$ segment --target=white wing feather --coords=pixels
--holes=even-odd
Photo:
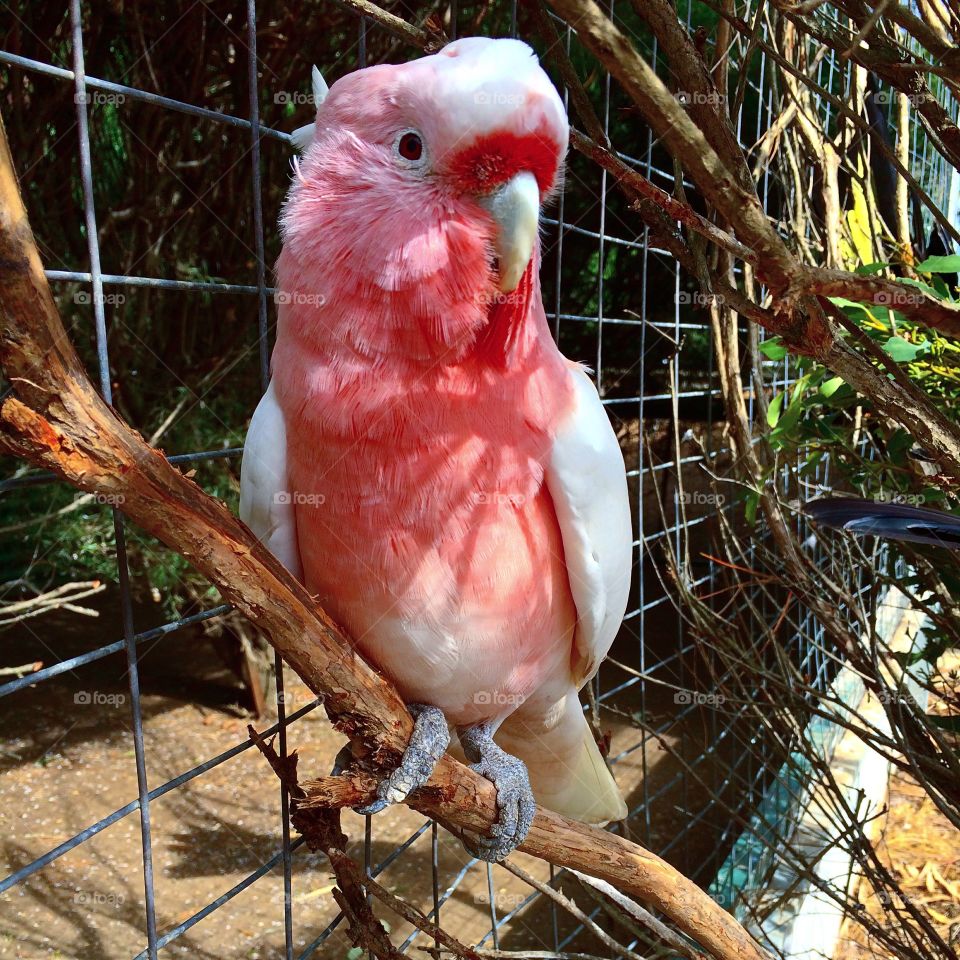
[[[569,580],[578,618],[572,663],[578,688],[593,676],[614,640],[626,609],[632,572],[632,526],[624,462],[620,447],[595,388],[583,368],[570,368],[575,390],[575,408],[556,435],[545,479],[559,520]]]
[[[297,540],[295,510],[287,475],[287,451],[285,422],[271,383],[253,415],[245,441],[241,467],[239,516],[252,531],[296,578],[301,577],[301,564]]]

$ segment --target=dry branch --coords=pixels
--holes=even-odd
[[[322,701],[334,725],[349,737],[359,762],[375,769],[397,764],[412,730],[412,721],[394,687],[365,663],[338,627],[241,522],[147,444],[106,405],[91,384],[59,318],[20,195],[4,128],[0,125],[0,361],[15,390],[0,409],[0,448],[53,471],[82,490],[115,495],[121,510],[149,533],[186,558],[267,635],[274,647]],[[709,953],[723,960],[760,960],[765,955],[745,930],[707,895],[659,857],[614,834],[539,809],[522,850],[560,866],[570,867],[607,881],[660,911]],[[486,832],[496,817],[494,789],[489,782],[446,755],[428,785],[407,801],[423,814],[472,832]]]
[[[467,960],[479,960],[480,954],[475,950],[461,943],[436,924],[432,923],[423,913],[405,901],[390,892],[376,881],[368,877],[364,882],[367,890],[384,904],[413,925]]]
[[[910,189],[914,191],[931,215],[956,241],[960,243],[960,232],[934,202],[909,170],[909,165],[891,149],[878,130],[874,127],[859,113],[851,109],[845,100],[833,94],[781,54],[776,46],[757,37],[755,29],[723,7],[719,0],[701,0],[710,8],[777,64],[786,75],[794,77],[820,99],[823,103],[827,103],[863,134],[870,137],[873,148],[877,149],[889,160],[901,180],[905,180]],[[784,119],[791,119],[791,110],[796,104],[792,101],[770,129],[775,131]],[[827,48],[821,47],[819,52],[826,54]]]
[[[322,852],[327,856],[339,885],[331,894],[348,921],[348,935],[355,946],[366,949],[379,960],[402,960],[403,955],[393,947],[386,929],[374,914],[366,895],[372,881],[364,877],[359,867],[345,852],[347,840],[341,829],[339,811],[314,812],[304,827],[304,834],[309,850]],[[475,956],[464,955],[467,960],[478,960]]]
[[[657,135],[708,202],[756,256],[756,277],[770,288],[774,309],[749,313],[771,333],[781,336],[791,350],[814,357],[875,403],[878,409],[909,431],[935,457],[943,473],[960,483],[960,430],[925,398],[920,402],[875,368],[874,363],[844,341],[840,327],[825,313],[817,296],[826,293],[870,301],[879,292],[858,275],[824,271],[803,265],[794,257],[767,217],[757,195],[742,148],[731,143],[719,125],[707,135],[623,33],[594,0],[548,0],[553,8],[576,30],[580,41],[621,84]],[[687,32],[675,26],[664,0],[647,0],[642,4],[644,15],[654,29],[673,70],[693,88],[691,99],[709,102],[717,97],[709,73],[693,62],[700,56]],[[924,298],[906,295],[896,284],[897,307],[910,318],[928,326],[954,325],[960,312],[942,303],[934,311]],[[884,287],[885,297],[894,291]]]
[[[542,894],[567,912],[610,950],[614,951],[613,955],[624,960],[643,960],[638,954],[620,944],[597,924],[568,897],[548,884],[543,883],[513,864],[505,862],[504,867],[509,871]]]
[[[367,0],[337,0],[341,5],[350,9],[362,16],[374,21],[398,38],[429,53],[439,49],[447,43],[448,39],[440,26],[436,17],[429,17],[422,27],[418,27]]]
[[[0,601],[0,626],[5,626],[45,614],[58,609],[65,609],[83,616],[95,617],[99,616],[98,611],[77,605],[77,601],[102,592],[107,588],[97,580],[67,583],[24,600],[7,602]]]
[[[960,129],[930,90],[924,75],[924,65],[911,55],[903,53],[896,43],[881,33],[875,32],[871,35],[868,47],[854,43],[855,36],[825,25],[823,21],[797,18],[795,14],[784,12],[807,34],[841,54],[848,54],[852,60],[874,72],[894,88],[909,95],[929,135],[943,155],[960,170]],[[841,0],[836,5],[853,19],[861,29],[866,24],[869,15],[860,3]]]
[[[599,895],[599,899],[603,905],[603,897],[608,898],[624,916],[649,929],[676,953],[688,960],[703,960],[703,955],[643,908],[626,897],[610,884],[574,870],[574,875],[590,890]]]
[[[755,263],[757,258],[753,251],[695,211],[687,204],[676,199],[629,166],[609,150],[575,129],[570,130],[570,145],[615,176],[623,188],[651,201],[685,226],[746,262]]]
[[[0,668],[0,677],[10,676],[14,676],[18,678],[30,673],[34,673],[43,668],[43,661],[36,661],[31,663],[18,666]]]

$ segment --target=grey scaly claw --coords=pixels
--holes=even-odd
[[[366,815],[377,813],[392,804],[401,802],[410,794],[428,781],[437,763],[449,745],[449,730],[443,712],[437,707],[419,704],[412,704],[407,707],[415,721],[414,729],[399,766],[380,782],[377,789],[377,799],[365,806],[356,808],[356,812]]]
[[[461,744],[473,770],[493,783],[497,791],[498,820],[491,827],[489,836],[477,836],[464,841],[469,851],[482,860],[493,862],[504,859],[524,841],[534,818],[536,806],[525,765],[517,758],[505,752],[494,742],[489,724],[482,724],[458,731]]]

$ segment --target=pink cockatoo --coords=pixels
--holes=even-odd
[[[394,682],[415,716],[415,732],[400,767],[382,782],[373,812],[423,784],[454,732],[467,759],[497,786],[499,820],[475,851],[489,860],[501,857],[524,839],[537,801],[563,814],[595,824],[623,818],[627,808],[589,730],[577,695],[609,650],[625,611],[632,567],[631,522],[623,457],[596,390],[582,367],[563,358],[550,335],[540,294],[538,220],[541,205],[558,183],[569,131],[561,100],[529,47],[516,40],[467,38],[411,63],[370,67],[345,76],[328,91],[315,72],[316,123],[295,135],[304,151],[281,216],[283,247],[277,268],[279,319],[271,383],[251,422],[242,463],[241,516],[352,637],[363,655]]]

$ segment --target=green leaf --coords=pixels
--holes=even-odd
[[[947,273],[960,272],[960,255],[946,255],[944,256],[934,256],[930,257],[921,263],[917,265],[916,269],[921,272],[930,273]]]
[[[794,400],[780,418],[775,429],[771,435],[772,440],[779,439],[794,429],[797,425],[803,413],[803,403]]]
[[[872,275],[880,272],[889,266],[888,264],[881,262],[874,262],[876,263],[863,264],[855,268],[854,273],[861,275]]]
[[[953,293],[941,276],[933,275],[932,280],[933,285],[940,299],[953,301],[954,297]]]
[[[892,463],[901,466],[905,464],[907,454],[914,444],[914,440],[911,434],[902,428],[898,428],[888,439],[886,443],[886,459]]]
[[[828,299],[834,304],[847,311],[851,311],[855,309],[861,311],[866,314],[868,318],[873,318],[873,315],[868,308],[864,304],[841,297],[829,297]]]
[[[787,354],[787,350],[780,337],[774,337],[763,341],[759,345],[759,350],[766,358],[776,361],[782,360]]]
[[[888,339],[886,343],[882,345],[883,350],[897,362],[912,362],[920,355],[929,351],[929,344],[926,340],[918,344],[906,340],[898,336],[893,336]]]
[[[780,418],[782,408],[784,402],[785,394],[780,393],[772,401],[768,408],[766,417],[768,426],[772,428],[776,426]]]
[[[359,947],[351,947],[346,954],[346,960],[359,960],[364,954],[363,948]]]
[[[921,290],[938,299],[943,299],[943,294],[935,288],[930,285],[908,277],[902,277],[895,280],[902,285],[910,286]]]
[[[830,379],[823,383],[820,388],[820,394],[825,398],[830,398],[845,382],[842,377],[837,376]]]
[[[803,414],[804,408],[804,396],[811,374],[808,373],[799,379],[794,386],[786,409],[781,413],[777,409],[777,420],[770,435],[771,442],[776,446],[781,445],[798,424]],[[786,392],[775,397],[774,406],[779,398],[786,397]],[[770,420],[770,414],[768,410],[768,424]],[[783,407],[784,400],[778,407]]]

